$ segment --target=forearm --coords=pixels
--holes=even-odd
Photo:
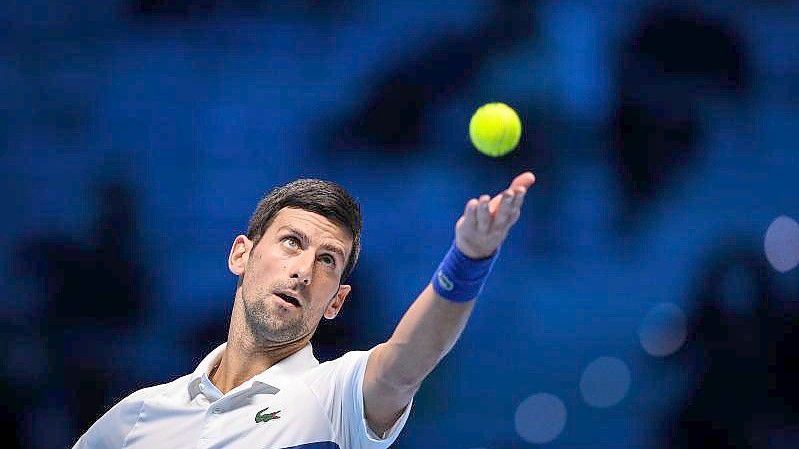
[[[386,379],[401,388],[416,390],[425,377],[431,372],[442,358],[450,351],[461,334],[473,309],[474,301],[462,302],[455,302],[444,299],[437,294],[429,283],[404,315],[393,334],[384,345],[386,350],[382,352],[385,371],[392,379]]]

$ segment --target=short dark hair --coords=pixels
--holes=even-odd
[[[342,187],[334,182],[317,179],[299,179],[275,188],[265,195],[259,202],[249,221],[247,236],[256,245],[273,221],[278,212],[284,208],[296,208],[319,214],[347,228],[351,234],[353,239],[352,248],[341,278],[340,282],[346,280],[352,272],[359,256],[360,248],[360,237],[362,226],[362,217],[360,207],[354,198]]]

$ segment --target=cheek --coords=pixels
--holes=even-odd
[[[254,273],[259,275],[273,273],[286,270],[286,256],[277,247],[264,254],[260,253],[251,258],[248,262],[248,268],[252,269]]]
[[[316,295],[319,299],[318,303],[319,307],[322,311],[326,310],[328,305],[336,296],[338,292],[338,282],[327,282],[320,283],[319,288],[316,292]]]

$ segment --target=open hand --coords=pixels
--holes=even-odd
[[[479,199],[473,198],[467,202],[463,214],[456,223],[455,232],[456,236],[455,243],[459,250],[468,257],[475,259],[485,258],[491,256],[503,242],[512,226],[518,220],[526,191],[536,181],[533,173],[528,171],[517,176],[506,190],[492,198],[487,195],[482,195]]]

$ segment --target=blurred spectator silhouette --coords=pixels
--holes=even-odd
[[[702,159],[704,131],[702,124],[702,102],[718,96],[713,94],[721,92],[723,98],[743,96],[749,85],[749,67],[748,56],[740,37],[725,24],[696,12],[675,11],[658,9],[644,19],[639,28],[629,39],[621,52],[618,95],[611,125],[612,141],[610,159],[613,173],[618,173],[622,197],[617,225],[621,231],[631,231],[653,201],[662,198],[663,192],[673,187],[682,175]]]
[[[792,300],[776,286],[769,267],[758,248],[748,247],[733,244],[714,253],[697,281],[694,313],[689,318],[690,326],[686,346],[674,357],[690,377],[688,392],[666,418],[664,433],[669,447],[686,449],[697,448],[721,448],[782,449],[795,448],[799,442],[799,388],[796,383],[799,354],[799,339],[793,330],[799,325],[799,314]]]
[[[23,448],[27,447],[24,436],[24,430],[21,425],[20,420],[20,416],[24,411],[25,404],[30,400],[31,396],[30,391],[19,391],[15,386],[13,380],[8,378],[4,372],[0,374],[0,392],[4,398],[8,398],[8,402],[0,411],[0,424],[8,442],[12,448]]]
[[[366,87],[367,97],[357,103],[363,106],[333,125],[323,128],[324,132],[318,147],[328,150],[343,150],[364,145],[378,145],[389,153],[404,153],[409,150],[418,150],[424,135],[424,118],[430,107],[457,94],[462,89],[471,83],[488,57],[495,57],[534,35],[535,0],[495,0],[493,13],[482,26],[466,34],[448,35],[433,41],[418,51],[418,56],[391,68],[370,86]]]
[[[230,318],[233,302],[233,293],[227,294],[222,293],[217,295],[212,296],[209,300],[214,303],[224,304],[224,307],[217,307],[218,313],[211,314],[188,328],[185,334],[181,335],[179,343],[185,348],[185,352],[189,355],[192,366],[185,367],[184,372],[192,371],[202,360],[207,355],[218,346],[227,340]]]
[[[137,204],[129,186],[112,181],[98,190],[98,214],[90,241],[84,242],[70,235],[47,235],[34,237],[22,247],[20,259],[31,263],[31,273],[40,283],[43,306],[39,332],[45,343],[47,366],[46,384],[35,388],[34,408],[62,408],[59,413],[68,419],[61,434],[69,436],[83,433],[118,397],[111,397],[111,392],[128,391],[136,383],[125,371],[119,352],[126,339],[143,321],[150,306],[151,287],[141,263]],[[64,446],[74,442],[49,440],[48,431],[38,427],[48,425],[36,419],[34,411],[27,411],[32,437],[47,439],[41,445]]]

